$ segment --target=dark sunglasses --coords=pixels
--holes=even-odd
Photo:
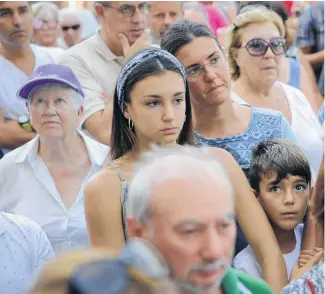
[[[62,31],[69,31],[67,30],[71,29],[75,31],[80,29],[80,24],[75,24],[77,25],[69,26],[64,26],[60,27],[62,28]]]
[[[286,43],[285,39],[281,37],[271,39],[270,42],[265,41],[267,40],[257,38],[255,39],[250,40],[244,47],[238,47],[241,48],[246,48],[246,49],[251,56],[263,56],[267,51],[269,47],[271,48],[272,52],[276,55],[281,55],[285,53],[286,47]]]
[[[151,8],[151,4],[147,2],[143,2],[138,5],[138,7],[131,5],[128,4],[122,5],[121,6],[117,8],[109,5],[109,4],[102,5],[107,8],[111,8],[116,10],[124,16],[127,17],[133,17],[134,13],[135,14],[137,7],[141,13],[143,14],[147,14],[149,13]]]

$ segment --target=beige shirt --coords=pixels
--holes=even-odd
[[[113,54],[104,42],[101,37],[98,30],[96,34],[83,42],[74,46],[66,51],[66,52],[59,61],[59,64],[69,66],[74,72],[82,86],[85,96],[84,111],[81,122],[82,125],[90,116],[99,111],[104,109],[104,103],[100,96],[101,92],[109,95],[112,100],[115,89],[116,81],[124,63],[124,57],[118,57]]]

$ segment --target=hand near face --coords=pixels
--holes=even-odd
[[[142,33],[142,34],[134,43],[133,45],[130,45],[128,40],[126,36],[123,34],[119,34],[118,37],[123,50],[123,54],[126,60],[138,52],[149,47],[150,47],[151,44],[149,39],[150,33],[149,28]]]
[[[307,272],[321,260],[323,259],[323,257],[324,253],[322,249],[321,250],[312,256],[312,255],[304,253],[304,256],[308,256],[308,260],[304,265],[300,267],[298,262],[292,269],[289,280],[290,282],[300,277]],[[302,253],[304,252],[303,250]]]
[[[301,251],[299,256],[298,259],[298,263],[299,267],[303,267],[304,266],[316,255],[321,252],[323,252],[323,249],[321,248],[317,248],[315,247],[314,249],[310,249]]]

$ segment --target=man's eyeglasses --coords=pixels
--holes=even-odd
[[[147,14],[149,13],[151,8],[151,4],[147,2],[144,2],[140,4],[139,3],[138,7],[131,5],[128,4],[122,5],[119,7],[118,8],[111,6],[108,4],[102,5],[105,7],[111,8],[116,10],[121,13],[124,17],[133,17],[134,13],[135,14],[137,7],[141,13],[143,14]]]
[[[77,25],[67,26],[63,26],[61,27],[62,31],[66,32],[67,31],[70,29],[74,30],[75,31],[80,29],[80,24],[75,24]]]
[[[219,66],[219,62],[220,58],[223,58],[219,55],[216,54],[209,58],[208,62],[202,65],[200,64],[195,65],[190,67],[186,69],[186,75],[191,78],[195,78],[199,76],[203,70],[206,65],[207,65],[212,68],[216,68]]]
[[[57,21],[55,20],[51,20],[47,21],[38,19],[35,19],[33,22],[33,29],[35,30],[39,30],[43,29],[46,24],[47,26],[47,28],[50,29],[56,29],[58,25]]]
[[[257,38],[255,39],[250,40],[244,47],[238,47],[241,48],[246,48],[247,52],[252,56],[263,56],[267,51],[269,47],[271,48],[272,52],[276,55],[281,55],[285,53],[286,47],[286,43],[285,39],[281,37],[271,39],[269,43],[265,40]]]

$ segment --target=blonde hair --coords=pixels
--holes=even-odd
[[[112,260],[117,257],[117,253],[103,249],[96,248],[88,251],[79,251],[63,254],[47,264],[40,273],[36,282],[29,294],[67,294],[69,277],[82,265],[89,262],[99,260]],[[131,265],[127,269],[129,277],[129,284],[127,290],[123,293],[128,294],[176,294],[177,290],[174,284],[167,279],[165,280],[154,280],[146,276]]]
[[[282,20],[279,15],[275,12],[261,5],[252,5],[244,8],[240,14],[237,17],[234,24],[230,25],[226,33],[226,46],[228,53],[228,60],[232,79],[237,80],[240,75],[240,69],[234,57],[232,49],[241,47],[242,43],[242,33],[244,28],[251,24],[258,23],[272,22],[277,28],[279,32],[281,37],[285,37],[285,28]]]

